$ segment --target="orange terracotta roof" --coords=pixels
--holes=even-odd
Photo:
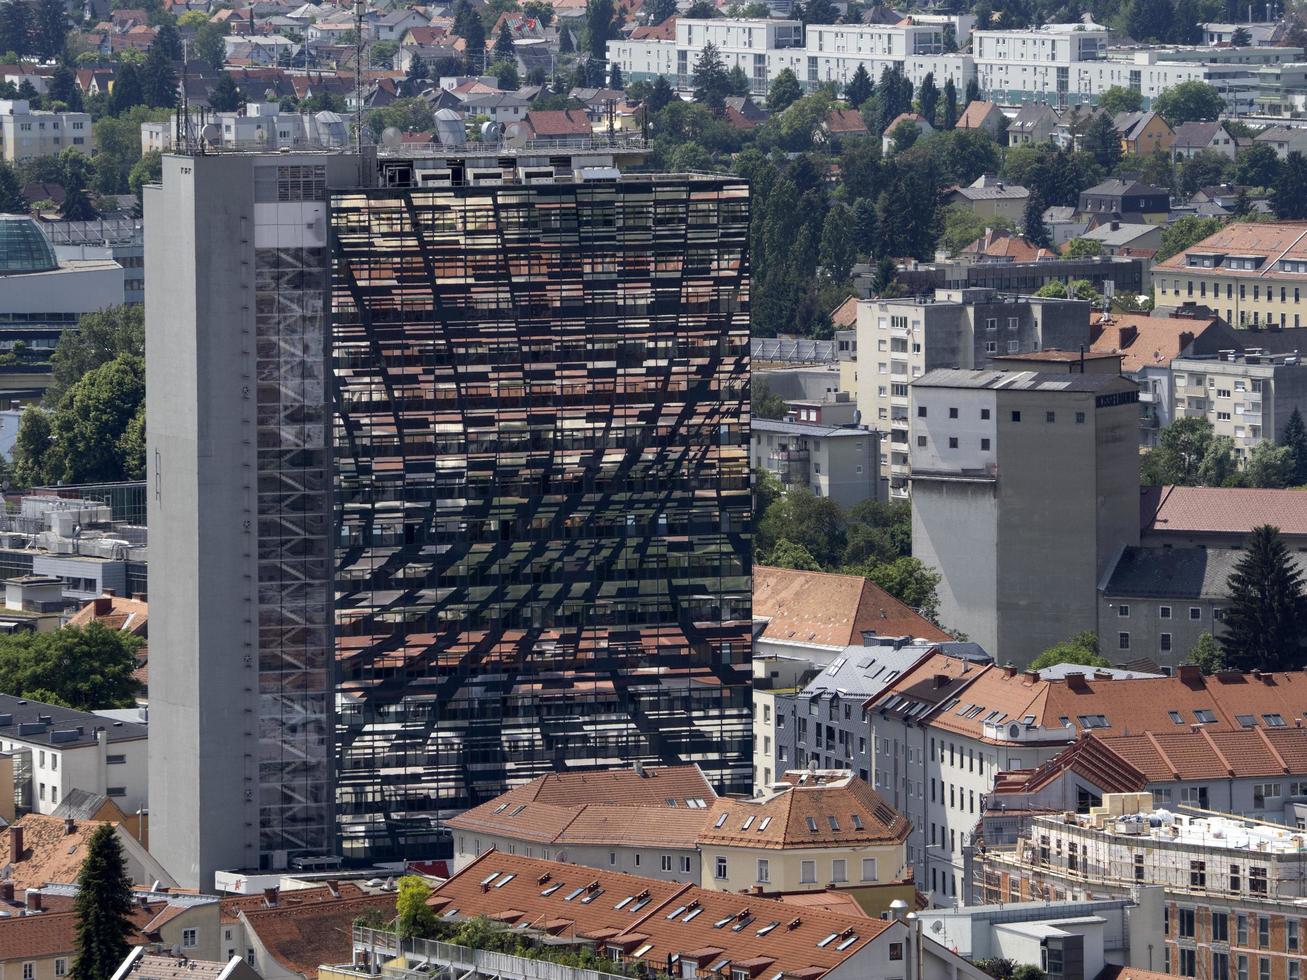
[[[124,631],[136,636],[144,637],[148,635],[148,603],[142,600],[111,595],[103,595],[85,603],[70,619],[67,625],[79,627],[86,626],[93,622],[98,622],[109,629]]]
[[[630,35],[630,40],[674,40],[677,17],[673,16],[656,25],[640,26],[635,28]]]
[[[51,957],[67,953],[71,957],[76,948],[76,931],[80,916],[74,911],[49,911],[34,915],[7,915],[0,918],[0,964],[17,960]],[[128,940],[133,945],[147,941],[148,937],[142,933],[143,927],[169,906],[162,902],[153,902],[144,907],[138,904],[133,906],[130,916],[137,933]]]
[[[1141,530],[1145,533],[1187,533],[1248,534],[1253,527],[1268,524],[1278,527],[1284,534],[1307,535],[1307,491],[1289,489],[1227,488],[1166,486],[1144,488],[1141,492]]]
[[[522,912],[515,924],[546,925],[562,935],[597,937],[605,949],[620,949],[624,955],[661,969],[672,956],[695,960],[701,972],[723,968],[722,962],[748,963],[754,976],[771,976],[782,972],[792,977],[815,978],[825,975],[891,929],[902,930],[901,924],[812,908],[798,909],[784,902],[505,854],[489,850],[437,888],[429,902],[439,915],[478,916],[510,909]]]
[[[776,897],[785,904],[801,908],[810,908],[854,916],[869,916],[852,894],[835,889],[825,889],[820,891],[783,893]]]
[[[92,834],[103,824],[99,821],[82,820],[74,821],[72,833],[68,832],[64,818],[28,813],[11,825],[0,831],[0,854],[10,870],[9,878],[19,895],[27,888],[38,888],[50,883],[76,883]],[[21,828],[23,849],[19,860],[11,864],[8,860],[15,827]]]
[[[1091,350],[1097,353],[1112,353],[1122,355],[1122,370],[1126,373],[1136,373],[1147,367],[1166,367],[1198,336],[1218,322],[1216,317],[1203,320],[1137,315],[1112,314],[1091,327]]]
[[[957,121],[956,128],[963,129],[972,129],[979,128],[992,111],[1000,111],[994,103],[977,100],[969,103]]]
[[[851,774],[835,782],[815,784],[806,781],[773,795],[749,799],[721,798],[712,809],[699,843],[767,848],[787,848],[878,845],[900,843],[906,840],[910,830],[909,822],[863,780]]]
[[[1287,273],[1277,268],[1280,258],[1307,259],[1307,222],[1235,222],[1224,227],[1210,236],[1158,264],[1155,268],[1161,270],[1182,270],[1187,268],[1188,253],[1217,252],[1229,255],[1263,256],[1264,260],[1257,269],[1246,270],[1223,267],[1203,271],[1211,274],[1244,278],[1263,278],[1272,273],[1276,279],[1296,280],[1307,277],[1307,273]]]
[[[860,112],[855,109],[837,109],[829,110],[824,119],[824,126],[828,132],[837,133],[863,134],[867,133],[867,127]]]
[[[1072,772],[1088,780],[1104,792],[1126,793],[1144,791],[1149,781],[1147,776],[1111,747],[1107,742],[1087,733],[1068,748],[1037,769],[1000,773],[993,792],[1000,794],[1037,792],[1065,772]]]
[[[582,109],[565,109],[563,110],[541,110],[529,111],[526,115],[526,120],[536,137],[544,138],[564,136],[591,135],[593,131],[589,118]]]
[[[1002,229],[987,229],[984,235],[961,249],[963,254],[987,257],[993,259],[1009,259],[1014,262],[1031,262],[1055,260],[1059,257],[1056,251],[1035,246],[1022,236]]]
[[[832,325],[836,329],[849,329],[855,327],[858,304],[858,299],[857,295],[850,295],[831,314]]]
[[[681,806],[685,798],[701,798],[711,802],[716,796],[711,785],[696,764],[670,766],[644,766],[641,773],[630,767],[606,770],[548,773],[510,792],[539,802],[558,804],[603,803],[623,805],[641,804],[664,805],[667,798],[675,798]]]
[[[353,961],[352,928],[355,917],[374,909],[388,917],[394,915],[396,895],[390,894],[295,906],[283,906],[241,913],[246,928],[258,936],[260,943],[280,966],[309,980],[315,980],[320,966]]]
[[[223,897],[220,903],[220,916],[223,922],[234,922],[241,912],[261,910],[278,907],[298,908],[305,905],[326,903],[363,897],[367,894],[353,882],[339,882],[334,893],[329,886],[279,891],[276,897],[276,905],[270,905],[267,897],[262,893]]]
[[[1194,733],[1187,729],[1171,733],[1123,736],[1104,739],[1104,744],[1145,774],[1150,781],[1209,779],[1262,776],[1272,777],[1303,772],[1298,766],[1307,761],[1307,730],[1298,728],[1268,729],[1259,727],[1237,731],[1207,731],[1205,727]]]
[[[755,565],[753,583],[753,617],[770,619],[763,635],[768,639],[844,647],[863,643],[862,632],[867,631],[880,636],[911,636],[933,641],[949,641],[951,636],[862,576],[794,570]]]

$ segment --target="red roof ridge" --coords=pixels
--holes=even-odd
[[[1235,776],[1235,769],[1210,735],[1205,726],[1199,726],[1199,732],[1209,748],[1224,767],[1230,776]]]
[[[1162,747],[1150,729],[1142,733],[1158,754],[1159,758],[1171,773],[1173,779],[1179,779],[1180,775],[1178,769]]]
[[[1265,730],[1260,726],[1254,726],[1253,730],[1257,733],[1261,741],[1282,769],[1285,774],[1290,774],[1291,768],[1267,736]],[[1231,775],[1235,774],[1231,769]]]

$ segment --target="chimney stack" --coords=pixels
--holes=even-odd
[[[43,910],[42,899],[42,895],[39,889],[33,888],[28,888],[25,893],[26,901],[26,907],[28,912],[40,912]]]
[[[265,904],[270,907],[276,907],[278,903],[279,890],[277,886],[265,887],[264,892]]]
[[[76,830],[76,824],[74,818],[68,816],[65,820],[64,825],[65,835],[73,835]]]
[[[24,851],[24,839],[23,828],[20,826],[12,826],[10,829],[10,851],[9,858],[10,864],[15,864],[21,861]]]
[[[1178,666],[1178,677],[1182,683],[1194,685],[1201,685],[1203,682],[1203,676],[1200,668],[1194,664],[1182,664]]]
[[[0,883],[0,900],[11,904],[14,900],[15,887],[12,880],[6,880]]]

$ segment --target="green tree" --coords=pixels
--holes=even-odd
[[[496,60],[505,60],[512,59],[515,55],[515,45],[512,33],[506,20],[501,26],[493,48],[493,52]]]
[[[142,94],[147,105],[158,108],[173,108],[177,100],[178,79],[172,61],[163,47],[156,42],[150,46],[141,73]]]
[[[897,268],[893,259],[888,256],[884,256],[878,262],[873,276],[872,287],[874,293],[881,296],[886,295],[897,282]]]
[[[1270,203],[1277,217],[1283,219],[1301,219],[1307,216],[1307,158],[1300,152],[1295,150],[1289,152],[1281,167],[1273,188]]]
[[[1194,80],[1180,83],[1164,90],[1154,101],[1152,108],[1172,127],[1188,121],[1217,119],[1227,106],[1219,93],[1212,85]]]
[[[45,480],[81,483],[141,479],[142,473],[127,468],[125,437],[144,400],[144,363],[139,356],[124,354],[96,368],[68,388],[50,419],[52,441],[44,456]]]
[[[730,94],[730,85],[729,76],[716,46],[710,42],[702,50],[693,68],[694,95],[695,101],[716,111],[723,109],[725,97]]]
[[[1202,150],[1180,164],[1179,181],[1182,194],[1191,195],[1203,187],[1226,182],[1233,168],[1231,161],[1223,155],[1211,150]]]
[[[1047,283],[1043,286],[1039,287],[1032,295],[1043,298],[1067,298],[1067,289],[1064,283],[1055,280]]]
[[[1075,238],[1066,243],[1062,254],[1065,259],[1078,259],[1099,257],[1102,252],[1101,243],[1093,239],[1081,238]]]
[[[233,77],[229,72],[224,71],[220,74],[217,82],[210,93],[209,100],[211,108],[220,112],[238,112],[244,101]]]
[[[667,79],[660,74],[651,86],[646,104],[646,111],[651,114],[658,113],[675,99],[675,93]]]
[[[755,467],[751,472],[752,482],[753,513],[758,520],[773,504],[783,496],[784,489],[776,476],[761,467]]]
[[[822,230],[819,254],[819,260],[824,271],[829,280],[842,283],[848,280],[857,257],[853,236],[852,214],[846,206],[833,206],[827,213]]]
[[[1277,445],[1269,441],[1261,441],[1252,448],[1245,466],[1244,477],[1249,485],[1260,488],[1284,488],[1293,484],[1296,458],[1293,450],[1285,445]]]
[[[29,210],[28,202],[22,193],[22,184],[12,166],[0,159],[0,213],[7,214],[24,214]]]
[[[197,29],[192,41],[192,49],[196,57],[215,68],[220,68],[225,64],[226,52],[225,38],[228,32],[228,26],[226,22],[217,23],[207,22]]]
[[[804,547],[825,568],[833,567],[842,555],[846,541],[846,520],[839,505],[827,497],[818,497],[805,487],[793,487],[770,506],[757,524],[757,538],[755,543],[762,553],[767,553],[782,537]]]
[[[1110,117],[1104,113],[1095,116],[1086,128],[1082,140],[1082,145],[1085,151],[1091,154],[1100,167],[1109,171],[1120,161],[1122,153],[1119,135]]]
[[[1167,38],[1171,25],[1172,9],[1169,0],[1130,0],[1125,9],[1125,28],[1130,37],[1142,43],[1159,43]]]
[[[156,149],[144,154],[133,166],[129,174],[128,183],[130,192],[135,195],[139,204],[143,207],[143,189],[146,184],[160,182],[162,178],[162,153]]]
[[[961,205],[951,205],[941,210],[941,228],[938,245],[950,254],[955,254],[982,236],[988,228],[1012,230],[1008,221],[977,214],[969,208]]]
[[[942,124],[943,130],[954,130],[959,115],[959,111],[956,87],[951,77],[946,80],[943,91],[943,109],[944,113]]]
[[[793,71],[787,68],[781,71],[772,82],[768,93],[767,102],[768,109],[774,113],[779,113],[801,98],[802,92],[800,85]]]
[[[938,615],[938,586],[941,580],[940,574],[926,566],[917,558],[906,556],[887,562],[879,563],[863,569],[863,574],[886,592],[918,611],[924,617],[935,623]]]
[[[918,93],[918,99],[920,106],[921,114],[932,127],[936,125],[938,105],[940,94],[933,77],[933,73],[927,73],[920,85]]]
[[[1123,86],[1118,85],[1110,87],[1101,94],[1098,99],[1098,106],[1107,113],[1111,115],[1124,112],[1136,112],[1142,110],[1142,95],[1139,91]]]
[[[1251,45],[1251,36],[1249,31],[1240,25],[1232,34],[1230,44],[1232,48],[1247,47]]]
[[[143,307],[123,305],[81,315],[75,328],[63,331],[51,357],[52,377],[45,395],[46,406],[57,407],[66,392],[78,381],[95,369],[123,355],[144,358],[145,333]]]
[[[489,73],[495,76],[498,87],[505,91],[513,91],[519,88],[521,84],[520,76],[515,61],[506,60],[496,62],[490,66]]]
[[[1303,637],[1307,629],[1307,599],[1303,594],[1302,573],[1293,562],[1277,528],[1264,525],[1253,529],[1228,581],[1229,606],[1225,610],[1221,640],[1225,662],[1231,669],[1274,671],[1298,670],[1303,666]]]
[[[839,14],[831,0],[809,0],[803,6],[800,16],[805,26],[814,24],[821,25],[834,24],[838,18]]]
[[[69,627],[46,633],[25,632],[0,636],[0,690],[15,697],[39,700],[38,693],[47,701],[86,712],[133,705],[140,686],[132,675],[137,666],[136,653],[143,641],[120,630],[110,630],[97,622],[83,628]]]
[[[406,80],[413,83],[418,83],[427,80],[430,75],[429,67],[423,58],[415,54],[411,58],[406,73]]]
[[[1047,649],[1032,661],[1028,669],[1032,671],[1036,671],[1061,664],[1071,664],[1092,667],[1111,667],[1110,662],[1099,653],[1098,640],[1097,635],[1092,631],[1083,631],[1066,640]]]
[[[802,545],[782,538],[767,556],[766,564],[773,567],[812,571],[822,571],[821,566],[807,549]]]
[[[111,92],[109,110],[112,115],[117,116],[142,104],[145,100],[140,71],[137,65],[132,61],[124,61],[118,66]],[[136,135],[139,143],[139,128]]]
[[[730,69],[728,76],[729,94],[738,97],[750,96],[752,89],[752,83],[742,67],[737,64]]]
[[[1213,446],[1214,436],[1212,424],[1203,418],[1182,418],[1176,420],[1161,430],[1157,447],[1148,454],[1141,466],[1140,482],[1149,485],[1176,485],[1191,486],[1199,484],[1201,466]]]
[[[1265,143],[1255,143],[1239,152],[1235,167],[1235,178],[1238,184],[1252,187],[1265,188],[1274,187],[1279,173],[1280,162],[1274,148]]]
[[[1299,409],[1295,406],[1280,436],[1280,443],[1289,449],[1292,455],[1293,465],[1291,484],[1295,486],[1307,485],[1307,429]]]
[[[1181,218],[1164,229],[1160,246],[1155,261],[1160,262],[1183,251],[1220,230],[1224,223],[1220,218],[1212,217],[1207,218],[1190,215]]]
[[[64,221],[82,221],[95,219],[99,215],[90,199],[88,192],[93,176],[92,166],[88,160],[73,148],[69,147],[59,156],[65,199],[59,212]]]
[[[1033,193],[1028,196],[1023,215],[1023,236],[1034,245],[1041,248],[1052,247],[1052,235],[1043,217],[1045,208],[1041,199]]]
[[[852,77],[845,88],[844,95],[845,100],[854,108],[859,108],[873,95],[874,85],[864,64],[859,64]]]
[[[770,386],[764,377],[756,377],[752,384],[751,413],[754,417],[766,419],[779,420],[784,418],[788,410],[785,400],[771,391]]]
[[[911,148],[921,136],[921,130],[914,121],[906,119],[897,124],[890,133],[892,149],[893,153],[901,153]]]
[[[183,60],[183,47],[180,36],[175,25],[167,20],[156,28],[156,36],[151,46],[157,46],[170,61],[179,62]]]
[[[1210,632],[1202,632],[1188,655],[1187,662],[1198,666],[1202,673],[1206,675],[1211,675],[1224,668],[1224,659],[1220,646]]]
[[[676,14],[677,10],[676,0],[652,0],[647,4],[640,9],[648,15],[648,21],[650,25],[660,24]]]
[[[432,893],[432,889],[421,877],[414,875],[404,875],[398,882],[398,889],[396,901],[395,931],[402,939],[424,938],[432,932],[436,924],[435,914],[427,902]]]
[[[53,443],[50,413],[35,406],[28,406],[22,413],[14,447],[12,451],[13,477],[15,483],[21,487],[37,486],[51,482],[48,478],[49,459]]]
[[[50,99],[56,102],[61,103],[70,111],[83,111],[84,107],[82,93],[76,82],[76,76],[72,68],[65,64],[60,64],[55,68],[48,85],[47,93]]]
[[[69,980],[104,980],[113,975],[127,955],[135,929],[131,916],[133,906],[131,881],[114,824],[104,823],[95,830],[88,841],[87,852],[78,876],[79,889],[74,904],[76,915],[75,952]]]
[[[586,45],[591,57],[602,63],[607,63],[607,42],[615,36],[616,26],[614,22],[615,12],[613,0],[588,0],[586,16]]]
[[[31,5],[21,0],[8,0],[0,5],[0,49],[21,56],[33,53],[32,38],[33,31],[32,10]]]

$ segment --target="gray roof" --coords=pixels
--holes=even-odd
[[[94,819],[108,799],[106,795],[93,793],[77,788],[67,790],[56,809],[52,812],[52,816],[82,820]]]
[[[1113,667],[1088,667],[1076,664],[1063,663],[1044,668],[1037,672],[1040,678],[1044,680],[1056,680],[1063,679],[1072,674],[1088,674],[1092,676],[1101,676],[1106,675],[1118,680],[1161,677],[1166,675],[1160,673],[1146,672],[1141,670]]]
[[[1295,328],[1290,327],[1270,330],[1234,329],[1234,333],[1243,348],[1259,348],[1268,353],[1281,354],[1307,352],[1307,327]]]
[[[1222,123],[1214,121],[1190,121],[1178,125],[1174,130],[1175,139],[1172,146],[1197,147],[1201,148],[1208,146],[1218,131],[1224,128]]]
[[[1228,595],[1227,583],[1231,572],[1242,555],[1240,550],[1193,547],[1149,547],[1135,546],[1125,548],[1102,590],[1105,596],[1125,598],[1190,599],[1222,600]],[[1307,574],[1307,567],[1302,556],[1295,553],[1290,556],[1300,570]]]
[[[830,426],[808,423],[799,423],[755,417],[751,421],[752,430],[759,432],[767,432],[818,438],[847,437],[851,436],[864,437],[871,435],[872,430],[864,427],[846,426]]]
[[[142,724],[109,720],[90,713],[0,694],[0,736],[7,740],[43,745],[65,749],[85,746],[95,743],[97,731],[104,730],[109,742],[145,739],[148,728]]]
[[[933,651],[979,663],[991,663],[991,659],[977,643],[955,642],[908,644],[898,648],[888,645],[848,646],[796,696],[800,698],[811,698],[831,694],[864,699],[877,696],[905,672]]]
[[[836,343],[832,340],[827,340],[772,338],[751,338],[751,356],[760,360],[827,361],[834,362],[837,358]]]
[[[912,382],[913,386],[922,387],[1092,392],[1129,383],[1116,375],[1104,374],[1061,374],[1032,372],[1006,372],[962,369],[935,369]]]
[[[1084,233],[1082,237],[1113,246],[1126,245],[1139,239],[1155,234],[1161,236],[1161,226],[1142,223],[1126,222],[1120,222],[1114,230],[1108,222]]]

